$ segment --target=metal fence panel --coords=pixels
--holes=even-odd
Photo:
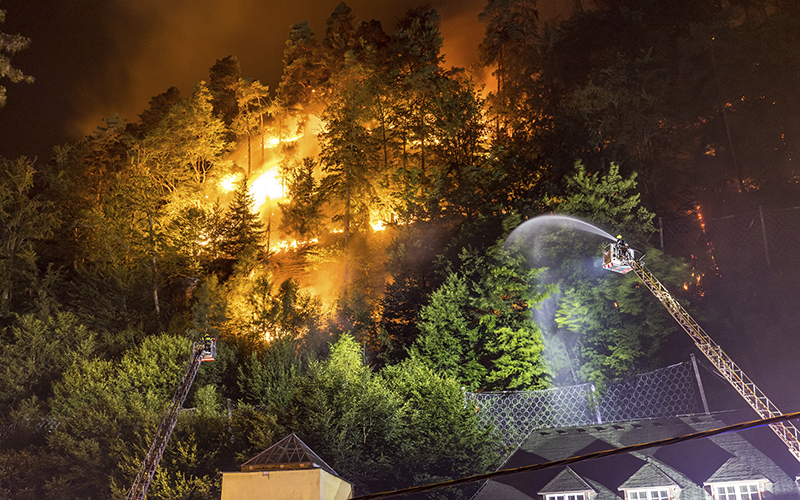
[[[691,362],[685,362],[608,384],[601,396],[590,383],[566,387],[531,391],[509,391],[478,393],[465,392],[466,405],[475,409],[479,422],[495,429],[501,442],[508,448],[514,448],[533,431],[542,428],[568,427],[654,418],[662,418],[699,412]]]

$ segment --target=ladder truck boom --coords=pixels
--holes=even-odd
[[[632,251],[619,236],[617,243],[606,245],[603,251],[603,268],[609,270],[624,274],[632,270],[644,285],[648,288],[692,339],[697,347],[716,368],[720,373],[758,414],[763,419],[782,415],[782,413],[773,403],[688,313],[644,264],[641,258],[635,259]],[[770,424],[772,429],[785,444],[793,456],[800,462],[800,431],[789,421]]]
[[[183,404],[190,390],[202,362],[215,360],[216,351],[216,339],[206,343],[194,343],[192,357],[174,393],[168,410],[157,430],[151,445],[139,470],[132,486],[127,495],[126,500],[143,500],[157,469],[162,456],[177,422]]]

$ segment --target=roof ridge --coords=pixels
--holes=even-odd
[[[338,477],[338,474],[293,432],[241,465],[241,471],[264,470],[286,470],[312,468],[321,468]]]
[[[619,490],[649,487],[676,486],[681,486],[652,461],[648,457],[647,461],[632,475],[617,488]]]
[[[538,494],[572,491],[590,491],[597,492],[596,488],[592,486],[583,478],[579,475],[570,467],[567,466],[560,472],[539,491]],[[577,488],[573,488],[576,482],[581,487]]]

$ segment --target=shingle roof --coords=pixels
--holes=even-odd
[[[597,491],[583,479],[574,472],[570,467],[566,467],[540,490],[538,494],[567,492],[590,491],[596,492]]]
[[[704,484],[708,484],[738,481],[758,481],[768,479],[765,475],[755,470],[743,461],[734,457],[724,463]]]
[[[800,491],[794,481],[800,467],[768,426],[739,433],[727,433],[705,439],[696,439],[668,446],[571,464],[571,470],[597,492],[596,500],[620,500],[620,488],[675,486],[681,488],[681,500],[705,500],[707,494],[703,487],[708,480],[737,477],[741,480],[752,480],[759,474],[772,482],[772,491],[786,499],[800,500]],[[532,432],[501,468],[510,469],[611,449],[713,429],[750,418],[749,414],[743,417],[730,413],[715,415],[698,415],[632,422],[607,423],[579,428],[543,429]],[[503,491],[502,498],[541,499],[540,493],[560,483],[564,468],[548,468],[533,472],[523,472],[491,481],[476,495],[476,500],[488,500],[494,498],[486,491]],[[742,468],[732,457],[737,457],[751,469]],[[494,482],[503,484],[504,488],[489,488]]]
[[[679,484],[672,479],[650,461],[644,465],[618,488],[620,490],[628,489],[647,488],[666,487],[679,486]]]
[[[241,465],[241,471],[268,470],[293,470],[313,468],[320,468],[336,476],[339,475],[293,433],[292,433]]]

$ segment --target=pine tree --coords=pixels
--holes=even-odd
[[[255,201],[254,196],[249,191],[247,183],[248,179],[245,177],[236,184],[232,199],[225,213],[222,223],[222,235],[220,249],[227,256],[234,258],[246,248],[250,247],[261,250],[264,231],[263,225],[257,213],[254,213]]]
[[[320,229],[324,215],[322,209],[322,199],[320,195],[318,183],[314,176],[314,172],[316,168],[316,162],[310,157],[306,157],[300,164],[296,164],[290,169],[288,177],[287,196],[289,201],[279,204],[282,215],[279,229],[283,232],[294,236],[301,240],[309,240],[315,237]]]
[[[0,79],[7,78],[13,83],[22,82],[33,83],[33,77],[26,75],[20,70],[11,66],[11,57],[18,52],[27,48],[30,44],[31,40],[18,34],[12,35],[0,32]],[[4,106],[6,102],[6,87],[0,84],[0,107]],[[5,22],[6,11],[0,8],[0,24]]]

